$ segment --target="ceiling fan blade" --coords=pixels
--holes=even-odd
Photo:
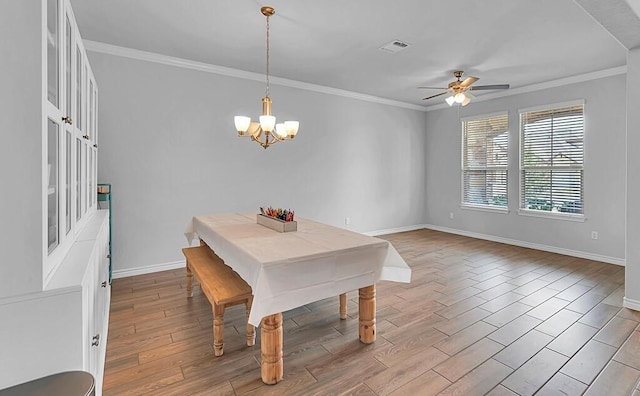
[[[460,83],[460,87],[467,87],[469,86],[478,80],[479,80],[479,78],[470,76]]]
[[[444,92],[434,95],[424,98],[421,100],[426,100],[434,98],[440,96],[444,95],[448,93],[448,91],[444,91]]]
[[[472,90],[498,90],[507,89],[511,86],[508,84],[497,84],[495,85],[491,85],[475,86],[469,88]]]
[[[429,87],[421,86],[416,88],[423,89],[433,89],[442,90],[446,90],[449,88],[443,87]]]

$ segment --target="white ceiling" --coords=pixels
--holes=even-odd
[[[434,105],[442,102],[442,97],[425,102],[420,99],[438,91],[418,90],[417,85],[444,86],[453,79],[451,71],[460,69],[481,79],[476,85],[508,83],[515,88],[625,65],[626,49],[579,6],[572,0],[396,0],[326,0],[313,2],[302,0],[269,0],[265,3],[251,0],[71,0],[83,39],[253,72],[265,73],[265,18],[259,13],[260,6],[267,4],[275,7],[276,15],[271,18],[271,75],[421,105]],[[396,38],[413,45],[397,54],[383,53],[378,48]]]

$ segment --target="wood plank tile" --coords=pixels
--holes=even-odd
[[[587,385],[575,379],[561,373],[558,373],[552,377],[550,381],[545,384],[536,394],[540,396],[581,396],[587,388]]]
[[[427,348],[423,349],[418,353],[415,353],[396,363],[387,365],[388,369],[379,373],[363,382],[376,394],[383,395],[388,394],[423,374],[433,368],[434,366],[450,357],[432,346]],[[384,360],[379,360],[384,363]]]
[[[451,319],[472,309],[480,305],[485,304],[486,300],[473,296],[470,297],[451,305],[437,311],[435,313],[447,319]]]
[[[451,357],[445,360],[433,368],[433,370],[444,377],[449,381],[454,382],[487,360],[505,347],[500,344],[491,340],[484,338]]]
[[[434,328],[448,335],[452,335],[477,322],[490,315],[490,312],[480,308],[475,308],[462,314],[453,319],[442,321],[433,325]]]
[[[526,296],[519,300],[522,303],[530,306],[535,307],[555,296],[559,291],[546,287],[544,287]]]
[[[603,327],[608,321],[616,315],[620,308],[602,303],[600,303],[595,307],[591,310],[578,321],[581,323],[586,324],[599,329]]]
[[[582,315],[576,312],[567,309],[563,309],[558,312],[546,320],[535,328],[540,331],[555,337],[559,335],[574,323],[580,319]]]
[[[593,339],[607,344],[617,348],[621,346],[638,325],[638,322],[617,316],[609,321],[598,333]]]
[[[503,326],[518,317],[531,310],[530,306],[517,302],[512,304],[489,316],[482,320],[485,322],[497,327]]]
[[[579,313],[584,314],[600,303],[606,296],[602,294],[593,292],[593,290],[589,291],[569,304],[566,308]]]
[[[137,396],[148,392],[152,392],[165,386],[175,383],[184,379],[183,375],[179,367],[175,367],[168,370],[157,372],[135,381],[122,383],[110,389],[105,389],[103,393],[104,396],[114,395],[121,396]]]
[[[640,371],[615,361],[611,361],[594,382],[587,390],[584,395],[589,396],[614,395],[629,395],[634,389],[635,385],[640,377]]]
[[[459,352],[494,331],[496,327],[480,321],[453,335],[448,337],[434,345],[435,347],[451,356]]]
[[[498,385],[485,395],[488,396],[518,396],[516,393],[501,385]]]
[[[560,335],[553,340],[548,346],[548,348],[569,357],[573,356],[585,343],[595,335],[598,330],[596,328],[577,322],[576,322]]]
[[[512,343],[519,338],[541,323],[541,320],[528,315],[529,314],[524,314],[505,325],[487,336],[488,338],[506,346]]]
[[[546,348],[544,348],[507,378],[501,384],[522,396],[527,396],[532,395],[540,388],[564,365],[568,358],[565,356]]]
[[[572,357],[560,371],[560,372],[578,380],[586,384],[590,384],[609,361],[616,351],[616,348],[600,342],[592,340],[590,341]]]
[[[552,341],[553,337],[536,330],[531,330],[513,343],[494,356],[494,359],[514,369],[519,367],[545,347],[548,343]]]
[[[541,304],[527,312],[528,315],[537,318],[541,320],[545,320],[549,318],[566,306],[568,303],[567,301],[554,297]]]
[[[575,300],[590,290],[592,287],[576,283],[556,295],[556,297],[570,302]]]
[[[492,359],[490,359],[485,362],[444,390],[441,394],[444,395],[484,395],[498,384],[513,371],[508,367]]]
[[[488,301],[478,306],[478,307],[491,312],[494,313],[506,307],[519,300],[523,299],[523,296],[521,294],[510,292],[508,292],[494,299]]]
[[[397,396],[415,395],[428,396],[439,394],[440,392],[451,384],[448,380],[431,370],[430,370],[415,379],[393,391],[390,395]]]
[[[627,340],[618,351],[614,357],[614,361],[625,364],[637,370],[640,370],[640,331],[634,331]]]

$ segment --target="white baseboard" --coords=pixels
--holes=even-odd
[[[121,278],[151,273],[180,268],[184,268],[186,264],[185,261],[176,261],[167,263],[151,265],[143,267],[139,267],[130,269],[117,270],[113,271],[112,276],[113,279]]]
[[[630,299],[626,297],[623,297],[623,306],[626,308],[632,309],[638,311],[640,311],[640,301],[638,300]]]
[[[477,233],[468,231],[449,228],[435,225],[425,224],[424,228],[475,238],[512,245],[560,254],[603,262],[621,266],[625,266],[626,260],[622,258],[611,257],[580,251],[545,245],[528,242],[484,234]]]
[[[378,236],[395,233],[411,231],[427,228],[424,224],[417,224],[419,225],[414,225],[398,227],[394,228],[378,230],[371,231],[367,232],[363,232],[362,234],[370,236]]]

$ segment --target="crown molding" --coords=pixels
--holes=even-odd
[[[578,75],[549,81],[492,93],[476,97],[472,102],[476,102],[527,93],[545,89],[554,88],[576,83],[584,82],[617,75],[624,74],[627,72],[627,65],[621,66]],[[449,106],[445,103],[426,107],[426,111],[430,111],[449,108]]]
[[[138,50],[90,40],[82,40],[86,50],[101,53],[161,64],[215,74],[249,80],[262,82],[266,79],[264,74],[245,71],[237,69],[184,59],[155,53]],[[426,111],[427,107],[380,97],[351,91],[314,84],[283,78],[270,76],[270,83],[272,84],[338,96],[381,104],[413,110]]]

